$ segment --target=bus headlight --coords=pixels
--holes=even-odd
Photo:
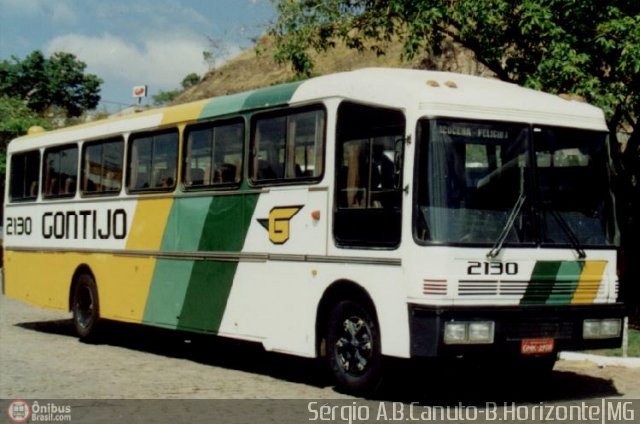
[[[622,325],[620,319],[588,319],[583,321],[583,339],[593,339],[616,338],[620,336]]]
[[[493,343],[494,335],[494,322],[491,321],[487,322],[473,322],[469,323],[469,342],[474,343]]]
[[[461,322],[446,322],[444,329],[444,344],[456,344],[465,343],[467,338],[467,323]]]
[[[494,321],[472,321],[468,322],[462,321],[452,321],[450,322],[445,322],[444,329],[444,344],[489,344],[494,342]]]

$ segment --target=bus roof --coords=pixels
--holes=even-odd
[[[594,106],[492,79],[453,73],[433,71],[385,68],[367,68],[317,77],[307,80],[285,84],[174,106],[149,110],[131,115],[106,119],[57,130],[20,137],[19,150],[78,140],[87,140],[118,134],[232,115],[246,111],[337,98],[401,109],[412,116],[440,116],[477,119],[499,120],[546,125],[565,126],[597,130],[607,130],[603,112]],[[18,147],[12,142],[9,147],[10,151]]]
[[[598,130],[607,130],[603,110],[583,102],[565,99],[559,96],[530,89],[495,79],[445,72],[405,69],[368,68],[355,71],[335,74],[309,80],[297,88],[292,101],[308,101],[315,98],[337,97],[396,107],[419,116],[439,116],[509,121],[543,125],[564,126]]]

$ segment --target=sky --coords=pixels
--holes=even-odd
[[[216,57],[215,67],[253,45],[251,40],[265,32],[269,23],[276,17],[271,0],[0,0],[0,60],[11,60],[12,56],[22,59],[35,50],[41,50],[47,57],[58,50],[72,53],[87,65],[86,72],[95,74],[103,80],[99,110],[117,111],[137,102],[132,97],[132,87],[138,85],[147,85],[149,96],[141,103],[151,104],[151,96],[159,91],[177,89],[185,76],[194,72],[202,76],[210,69],[203,57],[203,51],[212,51]]]

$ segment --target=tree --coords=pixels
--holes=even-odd
[[[4,179],[6,160],[6,144],[12,139],[27,132],[32,126],[40,126],[44,128],[50,128],[49,122],[45,119],[39,116],[27,107],[22,100],[5,96],[0,96],[0,147],[0,178]]]
[[[210,36],[207,36],[208,44],[208,50],[203,51],[203,59],[208,66],[209,71],[213,71],[220,62],[223,59],[229,55],[229,49],[227,43],[223,39],[219,38],[214,38]]]
[[[186,90],[196,85],[200,82],[201,78],[198,74],[194,73],[191,73],[186,76],[182,79],[181,85],[184,90]]]
[[[477,59],[503,80],[555,93],[570,93],[580,95],[604,109],[615,128],[625,121],[635,125],[640,105],[640,3],[634,0],[613,0],[604,5],[596,0],[435,0],[274,0],[280,16],[269,32],[276,37],[276,59],[282,63],[290,63],[296,72],[309,75],[314,70],[310,50],[322,51],[333,47],[338,39],[357,51],[369,48],[382,55],[387,44],[396,37],[404,43],[404,53],[408,59],[426,50],[439,51],[447,37],[458,42],[475,53]]]
[[[605,110],[612,141],[621,129],[631,133],[625,152],[621,156],[615,147],[612,152],[618,173],[617,185],[624,247],[630,256],[639,256],[640,224],[640,131],[638,124],[640,113],[640,3],[636,0],[610,0],[606,2],[595,0],[274,0],[279,16],[269,32],[276,40],[275,59],[282,63],[289,63],[298,74],[310,75],[314,69],[310,52],[330,49],[339,41],[356,50],[371,49],[381,55],[390,41],[401,40],[405,57],[411,58],[426,51],[440,52],[445,42],[453,40],[474,53],[476,60],[485,65],[500,79],[547,92],[576,94]],[[635,259],[629,280],[640,279],[639,265]]]
[[[28,108],[36,113],[41,115],[51,108],[57,107],[65,110],[69,117],[80,116],[84,111],[94,109],[100,100],[100,86],[103,81],[95,75],[85,73],[86,64],[78,60],[73,54],[62,52],[55,53],[48,59],[39,51],[34,51],[23,60],[13,57],[11,61],[3,60],[0,64],[0,94],[14,98],[22,99]]]
[[[160,90],[157,94],[152,96],[154,105],[159,106],[164,105],[170,103],[175,100],[178,96],[188,89],[196,85],[201,81],[201,77],[195,73],[191,73],[184,77],[181,83],[181,89],[177,89],[166,91]]]

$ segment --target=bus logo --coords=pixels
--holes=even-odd
[[[15,400],[9,404],[7,411],[8,415],[12,421],[17,422],[25,422],[30,418],[31,412],[29,405],[26,401],[20,400]]]
[[[268,218],[258,219],[258,221],[264,228],[268,230],[269,236],[269,240],[274,244],[284,244],[289,240],[290,234],[290,221],[304,206],[286,206],[284,207],[274,207],[270,212]]]

